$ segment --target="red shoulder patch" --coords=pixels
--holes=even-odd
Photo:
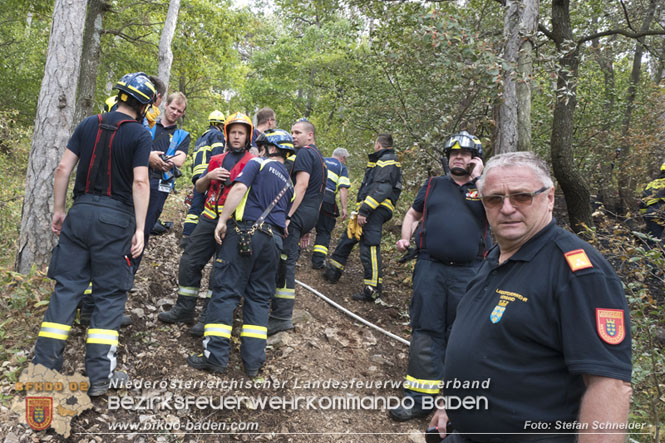
[[[583,249],[578,249],[572,251],[566,252],[564,255],[572,271],[575,272],[579,270],[589,268],[594,268],[588,257]]]
[[[612,345],[616,345],[622,342],[625,337],[625,332],[624,310],[620,309],[603,309],[597,308],[596,311],[597,331],[601,339],[607,343]]]

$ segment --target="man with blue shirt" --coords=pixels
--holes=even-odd
[[[343,148],[338,148],[333,151],[333,156],[330,158],[324,158],[328,171],[324,198],[316,227],[316,237],[312,255],[312,269],[323,269],[325,259],[327,255],[332,232],[336,223],[336,219],[340,214],[339,208],[336,202],[336,197],[338,193],[340,197],[342,221],[346,220],[347,214],[347,202],[348,190],[351,186],[346,165],[346,160],[349,155],[348,151]]]
[[[107,392],[112,377],[118,381],[127,380],[127,374],[115,372],[118,335],[128,291],[132,287],[133,273],[131,258],[139,257],[144,247],[144,230],[149,197],[148,165],[151,146],[150,134],[141,124],[147,107],[154,101],[155,88],[144,73],[126,74],[114,87],[119,90],[117,111],[89,117],[79,124],[70,139],[55,174],[52,231],[60,237],[53,254],[47,275],[57,281],[37,339],[33,362],[59,371],[62,367],[64,349],[78,305],[91,280],[94,303],[86,344],[86,370],[90,381],[89,396],[99,396]],[[66,194],[70,176],[77,164],[73,206],[65,216]]]
[[[295,186],[295,199],[287,217],[287,236],[284,242],[283,255],[277,275],[277,288],[273,299],[268,330],[269,335],[286,330],[293,329],[292,316],[295,298],[295,268],[300,252],[299,244],[302,237],[306,235],[316,224],[323,199],[325,184],[327,177],[327,169],[322,155],[315,144],[315,126],[307,120],[301,119],[292,126],[291,135],[297,152],[291,173]]]
[[[268,157],[264,159],[253,158],[236,178],[217,222],[214,235],[216,240],[221,246],[214,264],[214,274],[211,279],[212,295],[207,311],[202,354],[189,356],[186,362],[192,367],[216,373],[223,373],[228,365],[234,310],[244,296],[242,331],[241,335],[241,352],[245,373],[254,378],[265,361],[265,351],[270,301],[275,291],[276,275],[283,235],[287,225],[287,217],[293,196],[293,186],[284,164],[287,155],[294,151],[292,140],[286,131],[277,130],[266,136],[268,145]]]
[[[449,420],[454,429],[446,443],[497,442],[617,443],[625,441],[631,393],[631,332],[628,306],[621,281],[605,258],[587,242],[557,226],[552,216],[555,192],[547,164],[530,151],[499,154],[489,160],[476,185],[497,245],[490,250],[459,304],[446,350],[443,395],[451,401],[447,410],[445,401],[437,404],[439,409],[430,424],[437,426],[441,437],[447,436]]]
[[[477,272],[484,254],[491,244],[486,216],[475,184],[482,171],[482,147],[479,139],[464,131],[449,138],[444,146],[444,154],[450,167],[450,175],[429,178],[421,188],[403,220],[401,238],[396,245],[399,250],[408,250],[414,230],[418,257],[413,274],[413,294],[410,306],[410,316],[412,332],[404,394],[414,400],[389,411],[394,420],[403,421],[426,416],[433,410],[432,406],[423,405],[423,401],[427,396],[431,400],[439,391],[439,387],[443,379],[443,366],[446,347],[446,339],[455,318],[455,312],[469,282]]]

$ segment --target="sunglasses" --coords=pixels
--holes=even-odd
[[[502,207],[506,198],[508,198],[511,205],[516,208],[521,207],[529,206],[532,204],[534,196],[542,193],[551,188],[549,187],[544,187],[534,192],[522,192],[506,195],[493,195],[481,196],[480,198],[484,206],[489,209],[493,209]]]

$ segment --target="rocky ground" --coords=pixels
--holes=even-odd
[[[402,423],[392,422],[381,400],[393,397],[392,401],[401,398],[402,392],[396,385],[403,381],[407,364],[408,346],[360,323],[334,308],[301,286],[296,287],[296,330],[275,335],[268,340],[267,361],[253,387],[249,386],[240,361],[238,332],[234,329],[230,364],[225,375],[213,375],[190,368],[185,363],[186,356],[202,351],[201,339],[190,336],[186,325],[168,325],[157,321],[157,314],[170,307],[176,298],[178,264],[181,252],[178,247],[181,228],[177,222],[169,233],[152,238],[135,283],[138,291],[130,295],[127,310],[135,322],[121,331],[118,367],[129,374],[133,381],[151,382],[157,386],[118,390],[115,395],[127,402],[153,398],[136,410],[116,399],[104,397],[93,400],[94,408],[73,419],[71,441],[290,441],[299,442],[330,441],[361,442],[424,441],[425,419]],[[322,280],[321,271],[311,270],[309,251],[305,250],[298,263],[297,279],[321,292],[362,317],[391,332],[408,340],[408,309],[412,263],[396,265],[397,253],[392,250],[384,251],[384,295],[377,304],[352,301],[351,294],[362,286],[362,270],[356,250],[339,284],[331,285]],[[1,419],[6,442],[60,440],[52,431],[35,433],[3,411]],[[85,329],[74,326],[66,352],[64,373],[84,372],[83,354]],[[177,407],[175,402],[178,396],[211,397],[213,405]],[[247,397],[277,399],[274,404],[257,404],[250,399],[241,399],[240,404],[219,408],[220,396],[226,398]],[[143,425],[142,431],[112,429],[118,422]],[[182,220],[181,212],[170,208],[163,219]],[[196,429],[205,425],[227,426],[225,430]],[[236,311],[236,326],[240,325],[240,313]],[[35,333],[40,321],[34,320]],[[211,381],[211,387],[200,385]],[[299,403],[277,403],[291,400]]]

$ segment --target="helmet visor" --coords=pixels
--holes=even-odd
[[[450,138],[446,143],[443,149],[474,149],[475,145],[473,138],[463,135],[455,135]]]

